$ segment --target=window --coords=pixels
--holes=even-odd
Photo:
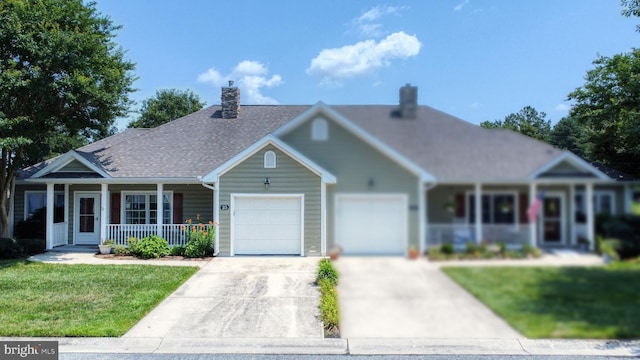
[[[312,123],[311,132],[311,136],[312,140],[317,141],[324,141],[328,140],[328,124],[326,120],[322,118],[316,118]]]
[[[276,156],[275,152],[271,151],[267,151],[264,155],[264,168],[276,168]]]
[[[124,224],[157,224],[158,208],[156,193],[123,193],[123,200]],[[166,191],[163,195],[163,204],[162,208],[163,218],[163,224],[168,224],[172,223],[172,194]]]
[[[595,214],[601,214],[608,213],[614,215],[616,214],[615,201],[615,191],[599,190],[595,190],[593,197]],[[584,192],[575,193],[574,201],[575,209],[575,219],[576,223],[586,223],[586,205]]]
[[[516,224],[516,211],[517,207],[515,194],[507,193],[486,193],[481,196],[482,220],[483,224]],[[471,192],[468,196],[468,219],[470,223],[475,223],[475,195]]]
[[[46,191],[26,191],[25,196],[24,219],[27,219],[34,216],[39,210],[44,212],[46,208]],[[54,192],[54,223],[64,222],[64,192]],[[46,213],[42,215],[46,217]]]

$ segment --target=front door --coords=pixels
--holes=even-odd
[[[100,194],[94,193],[76,193],[75,201],[74,234],[75,244],[80,245],[95,245],[99,244],[100,236],[100,220],[99,216],[100,212]]]
[[[563,236],[564,232],[563,219],[563,198],[561,195],[549,194],[545,194],[542,206],[541,227],[541,231],[543,243],[548,244],[561,244],[564,242]]]

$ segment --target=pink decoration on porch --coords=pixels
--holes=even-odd
[[[538,195],[532,203],[527,211],[529,222],[535,222],[537,218],[540,209],[542,205],[542,201],[544,197],[544,190],[541,190]]]

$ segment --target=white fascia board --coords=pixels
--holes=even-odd
[[[291,121],[274,131],[273,135],[277,137],[281,137],[317,115],[322,114],[344,127],[356,136],[397,163],[402,167],[419,177],[420,181],[425,182],[435,181],[435,177],[395,150],[367,132],[339,113],[323,102],[320,101]]]
[[[123,177],[119,178],[34,178],[24,179],[16,181],[16,184],[36,183],[41,184],[51,183],[58,184],[160,184],[158,183],[167,184],[200,184],[203,182],[196,177],[180,178],[175,177],[165,178],[149,178],[127,177]]]
[[[208,174],[202,177],[201,181],[205,183],[217,183],[222,175],[256,153],[267,145],[272,145],[287,155],[295,160],[315,174],[321,177],[322,182],[332,184],[336,184],[336,177],[280,140],[271,134],[269,134],[264,137],[241,152]]]
[[[86,159],[75,151],[71,150],[66,153],[60,156],[54,160],[48,165],[34,174],[31,178],[39,178],[53,172],[57,171],[65,166],[75,160],[79,162],[88,168],[92,171],[100,175],[105,178],[110,178],[111,176],[101,169]]]
[[[573,165],[586,171],[594,175],[599,179],[604,180],[614,180],[581,158],[574,154],[568,151],[563,151],[562,153],[540,168],[532,173],[529,177],[529,179],[535,179],[539,176],[545,172],[549,170],[561,162],[566,161]]]
[[[483,185],[527,185],[531,183],[560,185],[567,184],[584,184],[589,183],[596,184],[619,185],[624,185],[624,182],[618,182],[610,180],[591,178],[551,178],[503,180],[504,179],[485,179],[481,180],[475,179],[442,179],[437,182],[437,185],[472,185],[476,183],[480,183]]]

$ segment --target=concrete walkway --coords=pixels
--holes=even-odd
[[[187,266],[202,267],[209,263],[211,259],[176,260],[166,259],[149,259],[145,260],[139,259],[112,259],[96,257],[95,253],[79,252],[59,252],[47,252],[31,256],[27,260],[47,263],[68,264],[85,264],[104,265],[108,264],[113,265],[122,265],[126,264],[145,265],[172,266]]]
[[[342,257],[334,263],[340,274],[340,281],[338,286],[341,317],[341,336],[347,338],[384,338],[388,339],[413,338],[519,338],[523,337],[503,320],[441,272],[438,267],[424,260],[412,261],[399,257]]]
[[[207,264],[123,336],[127,338],[175,338],[188,339],[211,338],[323,338],[323,327],[318,315],[319,292],[314,284],[316,267],[320,258],[306,257],[236,257],[232,258],[217,258]]]

